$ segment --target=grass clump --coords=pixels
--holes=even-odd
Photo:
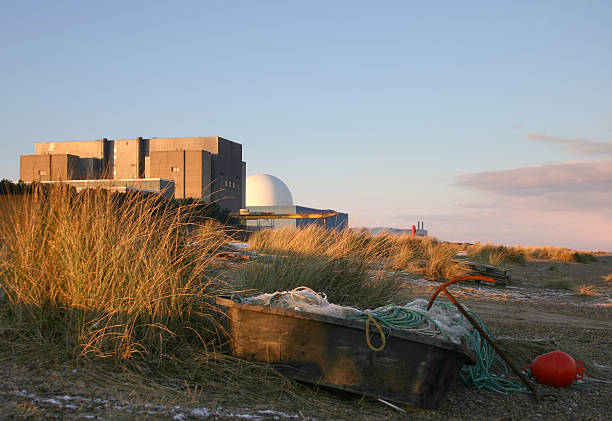
[[[582,296],[593,296],[600,295],[598,288],[593,285],[581,284],[577,289],[578,294]]]
[[[471,258],[482,263],[497,266],[508,263],[526,264],[525,256],[522,250],[520,248],[495,245],[488,243],[483,244],[477,243],[467,248],[467,255]]]
[[[467,247],[467,255],[471,258],[482,263],[497,266],[504,264],[511,263],[526,264],[526,258],[544,259],[562,262],[579,263],[597,262],[596,257],[591,253],[572,250],[566,248],[548,247],[524,247],[520,246],[514,247],[510,247],[498,245],[477,243]]]
[[[243,288],[261,292],[289,291],[301,286],[306,286],[318,292],[324,292],[331,303],[368,308],[373,308],[393,302],[401,298],[400,285],[395,277],[383,272],[373,273],[370,268],[370,262],[365,259],[351,259],[343,257],[322,255],[317,256],[294,253],[282,257],[276,256],[269,256],[252,263],[243,266],[239,271],[238,275]]]
[[[146,358],[159,359],[190,347],[204,348],[210,346],[216,334],[215,311],[210,297],[223,286],[206,274],[215,252],[224,240],[215,229],[204,230],[186,241],[183,217],[189,209],[171,209],[151,196],[132,194],[124,196],[100,190],[87,190],[78,194],[66,186],[55,186],[45,192],[38,190],[23,196],[5,197],[4,216],[0,222],[0,235],[3,239],[0,266],[0,286],[7,297],[0,303],[0,319],[12,328],[2,333],[19,336],[16,340],[26,339],[63,345],[79,355],[88,354],[120,360]]]
[[[547,247],[521,247],[521,249],[526,256],[532,258],[553,260],[561,262],[576,263],[583,263],[596,262],[597,260],[593,253],[581,252],[565,248]]]
[[[405,235],[379,234],[373,238],[388,238],[390,246],[387,250],[386,257],[394,269],[411,273],[429,276],[435,278],[450,278],[464,274],[464,269],[453,260],[456,254],[457,247],[451,244],[440,242],[436,238],[426,237],[422,238]]]
[[[554,280],[547,282],[544,286],[547,288],[561,290],[569,290],[573,289],[573,285],[571,281],[567,280]]]
[[[250,240],[251,248],[265,254],[256,261],[239,268],[236,273],[241,288],[250,289],[254,292],[266,292],[287,291],[302,286],[306,286],[318,292],[324,292],[330,301],[336,304],[373,308],[398,300],[401,296],[401,286],[385,259],[389,245],[387,239],[376,239],[364,232],[332,231],[313,226],[301,229],[286,228],[279,230],[267,230],[254,233]]]
[[[351,259],[359,261],[367,261],[370,267],[384,267],[390,270],[399,270],[439,278],[448,278],[461,275],[466,272],[454,259],[458,247],[452,244],[440,242],[432,237],[419,238],[406,235],[395,235],[387,233],[372,235],[363,230],[330,231],[316,226],[312,226],[302,229],[287,229],[259,231],[250,238],[251,247],[259,251],[283,255],[291,253],[313,256],[323,256]]]

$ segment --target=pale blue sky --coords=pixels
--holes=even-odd
[[[459,241],[491,241],[510,244],[548,244],[581,248],[612,250],[612,176],[597,174],[597,189],[583,188],[591,179],[576,175],[577,187],[567,188],[568,182],[552,176],[545,193],[537,194],[483,187],[489,172],[551,164],[568,161],[588,161],[579,168],[590,168],[590,161],[604,160],[598,171],[612,163],[612,88],[612,1],[466,2],[251,1],[185,2],[1,1],[0,5],[0,140],[2,147],[0,178],[18,179],[20,154],[33,154],[35,141],[142,137],[222,136],[242,143],[249,174],[270,173],[287,182],[298,205],[332,208],[351,213],[351,225],[408,227],[420,219],[438,238]],[[585,154],[569,147],[595,141],[602,152]],[[566,227],[579,222],[587,232],[579,235]]]

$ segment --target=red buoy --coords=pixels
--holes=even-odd
[[[535,379],[538,383],[559,387],[569,387],[575,380],[584,379],[584,365],[581,361],[576,361],[569,355],[558,350],[536,357],[532,364],[525,366],[524,370],[528,371]]]

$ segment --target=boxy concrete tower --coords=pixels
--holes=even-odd
[[[241,144],[219,137],[158,138],[139,138],[110,140],[105,138],[93,141],[53,142],[36,143],[35,155],[25,155],[20,158],[20,177],[22,181],[115,180],[165,179],[174,181],[174,197],[178,199],[187,198],[196,198],[207,202],[214,201],[221,207],[235,212],[244,207],[246,164],[242,159],[242,148]]]

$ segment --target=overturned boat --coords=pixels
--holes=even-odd
[[[472,365],[476,362],[474,354],[464,345],[439,336],[425,334],[418,329],[410,330],[390,329],[381,325],[369,316],[367,320],[310,312],[299,306],[288,308],[245,301],[238,297],[217,297],[217,304],[225,308],[231,353],[235,356],[248,360],[268,363],[282,373],[298,380],[434,410],[440,406],[457,377],[463,365]]]

